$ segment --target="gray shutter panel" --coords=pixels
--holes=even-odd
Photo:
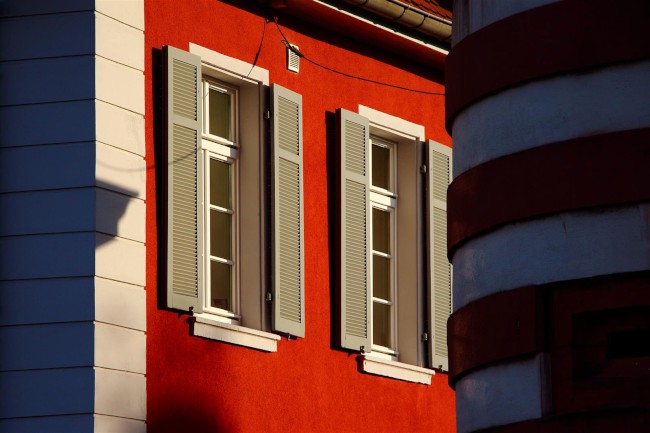
[[[340,343],[343,348],[359,351],[363,348],[368,352],[371,348],[370,309],[371,302],[369,266],[370,262],[369,235],[370,210],[369,195],[369,121],[365,117],[343,109],[339,109],[339,130],[341,170],[340,189],[341,202],[340,215],[341,238],[340,325]]]
[[[166,45],[163,49],[165,89],[165,141],[167,145],[165,155],[166,169],[167,202],[167,307],[187,311],[192,308],[196,312],[202,311],[202,243],[200,234],[202,230],[201,194],[202,186],[199,180],[197,150],[201,135],[202,109],[200,89],[201,81],[201,62],[200,57]]]
[[[271,86],[273,119],[272,125],[273,145],[273,250],[273,282],[272,325],[274,331],[300,337],[305,336],[304,291],[303,175],[302,110],[302,96],[275,84]]]
[[[447,320],[451,313],[452,303],[451,283],[452,279],[452,269],[447,257],[447,189],[451,179],[451,161],[452,157],[451,148],[429,140],[428,145],[428,200],[429,234],[429,307],[430,315],[429,319],[430,353],[431,367],[448,372],[447,330]]]

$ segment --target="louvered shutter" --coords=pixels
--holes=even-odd
[[[202,273],[201,253],[202,249],[201,235],[202,214],[199,210],[199,199],[202,189],[198,177],[197,151],[201,133],[201,97],[200,93],[201,73],[201,61],[199,57],[178,49],[166,46],[163,50],[164,61],[165,99],[166,152],[165,152],[167,196],[167,307],[182,310],[188,310],[193,307],[194,312],[201,312],[202,285],[200,281]]]
[[[451,179],[451,148],[429,140],[428,145],[428,175],[429,181],[428,192],[429,240],[429,280],[430,318],[429,323],[431,367],[448,371],[447,331],[447,321],[451,311],[452,294],[451,289],[452,269],[447,257],[447,189]]]
[[[303,186],[302,106],[302,96],[275,84],[271,87],[273,115],[272,131],[273,139],[273,192],[274,206],[273,268],[274,272],[273,281],[272,327],[274,331],[301,337],[305,336],[304,297],[304,281]]]
[[[341,265],[340,298],[340,343],[343,348],[359,351],[362,347],[369,352],[371,348],[370,313],[369,309],[371,298],[369,279],[370,250],[369,245],[369,218],[370,214],[369,193],[369,123],[367,118],[341,108],[338,112],[339,118],[339,130],[341,169],[340,189]]]

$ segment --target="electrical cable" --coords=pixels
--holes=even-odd
[[[326,70],[346,77],[384,86],[407,91],[423,94],[440,96],[444,96],[445,93],[427,91],[423,90],[415,89],[393,84],[375,80],[355,75],[334,69],[330,67],[321,64],[307,57],[290,43],[279,26],[277,17],[274,17],[274,23],[280,34],[283,39],[283,43],[293,52],[299,57],[316,66]]]
[[[250,70],[246,76],[248,78],[252,72],[255,67],[261,53],[265,37],[267,22],[268,24],[269,20],[265,18],[264,20],[263,31],[260,43],[252,65]]]

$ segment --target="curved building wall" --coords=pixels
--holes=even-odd
[[[591,431],[645,431],[649,428],[650,334],[650,190],[648,178],[650,127],[650,37],[650,5],[641,1],[624,2],[533,1],[511,2],[457,0],[454,4],[454,46],[447,60],[446,122],[454,141],[454,180],[449,189],[449,256],[454,266],[454,313],[449,321],[450,383],[456,391],[458,431]]]

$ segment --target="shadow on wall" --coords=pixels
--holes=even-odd
[[[327,185],[328,195],[327,200],[329,236],[329,283],[331,312],[331,333],[330,344],[332,349],[339,349],[339,315],[340,267],[340,233],[339,182],[340,171],[339,162],[339,144],[337,138],[337,117],[335,112],[325,112],[326,132],[326,151]]]
[[[96,237],[96,248],[99,248],[116,237],[134,238],[138,233],[129,233],[133,230],[133,224],[129,221],[125,221],[128,213],[137,212],[134,208],[137,206],[144,206],[139,200],[135,199],[137,192],[97,179],[97,186],[103,190],[97,189],[96,216],[96,230],[103,234]],[[117,167],[109,167],[113,170],[117,172],[130,170]],[[142,226],[142,233],[139,235],[144,235],[144,221],[138,221]]]
[[[218,414],[214,412],[209,413],[194,405],[177,405],[176,402],[167,401],[156,405],[155,411],[152,411],[149,407],[147,423],[147,433],[154,433],[204,432],[209,433],[234,432],[240,430],[237,426],[227,421],[218,419]],[[179,394],[190,392],[188,389],[177,390]],[[149,378],[150,381],[154,379]]]

